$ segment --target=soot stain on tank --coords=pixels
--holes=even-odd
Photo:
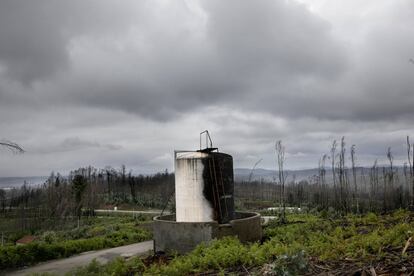
[[[202,159],[203,169],[203,176],[202,174],[204,184],[203,191],[203,195],[207,201],[208,201],[210,206],[213,210],[213,220],[218,220],[218,215],[214,198],[213,182],[212,181],[210,166],[209,167],[210,161],[210,156],[207,157]]]
[[[232,157],[229,155],[221,153],[210,153],[207,157],[202,160],[203,167],[203,180],[204,182],[203,195],[212,207],[213,211],[214,219],[220,223],[227,223],[234,218],[234,200],[233,196],[234,190],[233,176]]]

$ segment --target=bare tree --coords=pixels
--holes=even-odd
[[[391,173],[393,172],[393,162],[394,158],[391,150],[391,147],[388,147],[387,152],[387,159],[389,160]]]
[[[385,166],[383,167],[382,168],[383,187],[383,212],[387,212],[388,208],[387,197],[388,190],[388,186],[387,181],[388,183],[388,178]]]
[[[394,157],[391,150],[391,147],[388,147],[387,152],[387,159],[389,160],[390,166],[389,171],[387,175],[388,179],[389,191],[392,191],[394,187],[394,169],[393,165]]]
[[[345,162],[345,137],[341,137],[341,146],[339,156],[338,166],[339,180],[339,186],[340,191],[339,196],[339,201],[341,205],[341,210],[342,208],[345,213],[347,210],[347,184]]]
[[[17,144],[13,142],[5,140],[1,141],[0,142],[0,147],[4,147],[9,150],[15,153],[23,153],[25,152],[23,148]]]
[[[286,222],[285,203],[285,182],[286,178],[284,169],[285,155],[285,149],[283,145],[281,140],[280,140],[276,142],[275,148],[277,157],[278,171],[278,177],[280,185],[281,185],[280,202],[282,206],[282,211],[281,216],[280,218],[281,222]]]
[[[408,190],[409,192],[410,190],[410,186],[408,178],[408,167],[407,162],[404,162],[403,165],[403,172],[405,183],[405,185]]]
[[[2,211],[3,215],[5,213],[6,199],[6,191],[2,189],[0,189],[0,198]]]
[[[370,170],[370,210],[373,211],[375,206],[374,201],[376,197],[379,183],[379,173],[377,164],[377,160],[375,160],[373,165],[371,169]]]
[[[410,141],[409,136],[407,136],[407,156],[408,160],[409,168],[411,183],[412,187],[411,188],[411,208],[413,208],[414,206],[414,153],[412,157],[411,158],[412,147]]]
[[[337,195],[336,178],[335,162],[336,152],[337,143],[335,139],[332,144],[331,151],[331,159],[332,177],[333,181],[334,197],[335,202],[337,202]]]
[[[325,165],[327,156],[325,153],[319,161],[319,179],[321,186],[321,190],[322,204],[323,208],[326,208],[328,205],[328,196],[326,186],[326,172]]]
[[[131,197],[132,200],[134,204],[137,202],[136,195],[135,187],[136,183],[136,179],[132,176],[132,172],[130,171],[128,175],[128,181],[130,189]]]
[[[257,166],[262,160],[263,159],[261,159],[257,161],[252,168],[250,174],[249,173],[249,178],[248,183],[252,183],[251,182],[253,175],[254,171]]]
[[[82,214],[82,210],[83,204],[82,200],[85,189],[87,186],[87,181],[83,175],[77,174],[79,175],[75,175],[72,181],[72,191],[74,195],[75,199],[76,207],[75,209],[76,215],[78,219],[78,229],[80,226],[80,221]]]
[[[353,200],[356,207],[356,211],[359,212],[359,206],[357,198],[358,189],[357,188],[356,170],[355,163],[355,145],[352,145],[351,148],[351,156],[352,170],[354,186],[353,196]]]

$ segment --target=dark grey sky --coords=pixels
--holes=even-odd
[[[65,173],[70,169],[91,164],[98,167],[127,165],[136,173],[172,169],[173,149],[193,149],[198,147],[198,132],[209,128],[216,146],[233,155],[236,167],[250,167],[262,157],[261,167],[272,168],[276,165],[273,153],[275,140],[282,139],[286,145],[287,157],[286,166],[290,168],[316,167],[321,155],[328,152],[332,140],[346,136],[348,146],[356,144],[359,165],[370,165],[377,159],[384,162],[387,146],[392,146],[397,162],[403,163],[405,148],[405,135],[414,135],[414,64],[408,61],[414,57],[414,2],[410,0],[346,0],[260,0],[156,1],[75,0],[71,1],[39,0],[35,1],[3,0],[0,5],[0,138],[19,142],[28,152],[23,155],[11,155],[4,151],[0,152],[0,176],[23,175],[44,175],[53,170]]]

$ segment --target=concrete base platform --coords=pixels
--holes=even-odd
[[[262,230],[260,214],[248,212],[235,212],[235,219],[226,224],[219,224],[216,222],[175,222],[175,215],[168,215],[155,217],[153,226],[154,248],[155,251],[174,252],[181,254],[187,253],[195,248],[198,244],[227,236],[237,236],[241,242],[250,242],[259,241],[262,237]]]

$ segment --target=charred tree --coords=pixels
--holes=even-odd
[[[284,169],[285,155],[285,149],[283,145],[281,140],[280,140],[276,142],[275,148],[277,157],[278,173],[278,177],[279,183],[281,187],[280,197],[280,201],[282,209],[280,219],[281,222],[285,223],[286,221],[286,214],[285,209],[286,211],[285,200],[285,184],[286,178]]]

